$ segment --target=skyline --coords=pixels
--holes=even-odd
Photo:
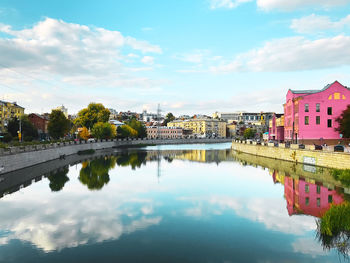
[[[107,107],[122,111],[126,110],[137,111],[147,110],[155,112],[159,102],[164,112],[172,112],[176,115],[202,113],[210,114],[216,111],[268,111],[283,112],[282,106],[288,89],[320,89],[336,80],[349,87],[350,41],[350,0],[297,1],[267,0],[235,0],[155,1],[100,1],[96,3],[80,1],[50,1],[50,5],[42,1],[17,1],[3,0],[0,7],[0,99],[15,101],[29,112],[46,112],[63,104],[71,114],[93,102],[101,102]]]

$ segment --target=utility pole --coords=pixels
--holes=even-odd
[[[160,116],[161,118],[160,114],[161,114],[160,104],[158,104],[157,113],[157,137],[160,138]]]
[[[21,121],[21,117],[19,117],[19,133],[18,131],[19,142],[22,142],[22,132]]]

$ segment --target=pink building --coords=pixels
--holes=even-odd
[[[183,138],[183,130],[182,128],[174,127],[158,126],[160,127],[154,126],[146,126],[147,134],[147,138],[151,139],[154,138]]]
[[[321,144],[325,142],[329,144],[336,144],[340,139],[340,133],[334,130],[338,126],[335,120],[350,103],[350,88],[344,86],[337,81],[334,82],[326,86],[321,90],[289,90],[286,96],[286,102],[284,105],[284,136],[286,141],[291,141],[301,143],[311,143]]]
[[[284,141],[284,115],[282,114],[276,114],[274,113],[272,118],[269,122],[269,132],[268,137],[269,135],[269,140],[276,140],[276,141],[280,142]]]
[[[298,214],[302,214],[311,215],[317,217],[321,216],[330,208],[331,204],[341,204],[344,200],[341,194],[337,193],[336,190],[331,190],[321,184],[317,184],[309,183],[303,180],[295,179],[291,177],[286,177],[284,181],[285,191],[285,197],[287,201],[287,208],[289,215]]]

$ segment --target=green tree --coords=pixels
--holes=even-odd
[[[20,117],[21,121],[22,138],[28,140],[26,141],[30,141],[38,138],[38,132],[36,128],[34,126],[29,120],[27,115],[23,115]],[[7,127],[8,131],[13,137],[17,137],[18,136],[19,126],[20,121],[16,118],[12,118],[9,122]]]
[[[92,136],[99,139],[109,139],[115,137],[115,129],[113,129],[113,126],[109,123],[98,122],[96,123],[95,123],[91,131]]]
[[[254,138],[256,134],[256,130],[251,128],[247,128],[247,130],[246,128],[243,135],[245,139],[249,139]]]
[[[137,134],[137,137],[142,138],[147,137],[147,131],[145,126],[142,122],[138,121],[134,118],[129,121],[125,123],[133,129],[136,130]]]
[[[52,110],[52,111],[49,118],[48,128],[49,134],[52,138],[57,139],[64,137],[64,136],[70,129],[70,121],[65,117],[64,113],[60,110]]]
[[[132,128],[128,125],[122,125],[117,128],[117,137],[119,138],[136,137],[137,137],[138,134],[136,130]]]
[[[122,153],[116,157],[116,162],[118,166],[123,166],[121,167],[130,166],[134,171],[136,168],[136,167],[140,168],[142,164],[145,164],[146,162],[147,152],[136,152],[132,153]]]
[[[344,138],[350,138],[350,105],[348,105],[347,109],[345,109],[342,113],[336,120],[338,122],[339,126],[340,127],[336,128],[336,131],[338,131],[342,134]]]
[[[85,108],[79,111],[77,119],[76,118],[75,123],[81,126],[86,127],[90,130],[94,125],[95,123],[100,122],[108,122],[110,114],[110,111],[106,108],[100,103],[90,103],[87,108]]]
[[[88,189],[93,190],[100,190],[104,185],[108,183],[110,179],[108,173],[110,169],[115,167],[116,162],[116,158],[114,157],[104,158],[105,157],[98,159],[90,161],[84,162],[82,167],[80,171],[79,178],[80,182],[88,187]]]
[[[55,173],[48,176],[49,182],[50,180],[49,186],[51,190],[51,191],[56,192],[62,190],[66,182],[69,181],[69,177],[67,175],[69,170],[68,166],[67,166],[60,170]]]
[[[170,111],[165,117],[163,124],[165,126],[167,126],[167,122],[168,123],[172,121],[175,120],[175,117]]]

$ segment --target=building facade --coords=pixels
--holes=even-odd
[[[285,140],[294,142],[311,144],[312,143],[321,144],[326,143],[331,144],[335,144],[341,139],[341,135],[335,130],[338,126],[336,120],[347,107],[350,103],[350,89],[336,81],[326,86],[321,90],[288,90],[286,98],[286,102],[284,106],[285,125],[284,132]]]
[[[282,114],[274,114],[272,119],[269,122],[269,128],[268,139],[271,140],[275,140],[279,142],[283,142],[284,140],[284,115]]]
[[[6,132],[6,128],[9,121],[13,118],[18,118],[24,114],[24,108],[20,106],[15,102],[12,102],[0,101],[0,132],[2,133]]]
[[[156,138],[165,138],[178,139],[183,138],[183,129],[181,128],[175,127],[155,126],[146,126],[147,136],[147,138],[151,139]]]
[[[219,120],[215,119],[190,119],[188,120],[176,120],[168,123],[167,126],[170,127],[177,127],[182,128],[188,130],[192,130],[194,135],[201,136],[213,136],[226,137],[226,122],[224,121]]]
[[[48,133],[48,124],[49,120],[43,116],[38,114],[32,113],[28,115],[29,122],[30,121],[38,131],[40,138],[40,139],[44,139],[47,137]]]

